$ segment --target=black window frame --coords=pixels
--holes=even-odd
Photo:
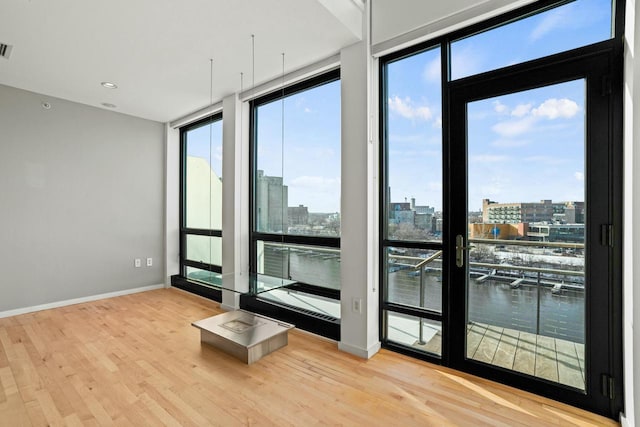
[[[249,101],[250,110],[249,131],[250,139],[249,152],[249,267],[252,274],[257,273],[257,245],[259,241],[283,244],[307,245],[322,248],[340,249],[340,237],[295,235],[257,231],[257,220],[255,199],[256,193],[255,182],[257,174],[257,112],[259,106],[333,82],[340,80],[340,69],[336,68],[300,82],[279,89]],[[272,301],[259,295],[242,295],[240,299],[240,306],[245,309],[295,324],[299,328],[336,340],[340,340],[340,319],[307,311],[296,307]],[[298,282],[286,288],[308,294],[340,301],[340,290],[332,289],[310,284]]]
[[[250,158],[249,181],[249,206],[250,244],[249,248],[250,272],[257,273],[257,242],[260,241],[283,244],[293,244],[315,246],[336,249],[340,249],[340,237],[293,235],[284,233],[257,232],[257,215],[255,209],[255,200],[256,196],[255,183],[257,172],[257,115],[258,107],[320,86],[340,80],[340,69],[335,69],[314,77],[269,93],[250,101],[250,121],[249,125],[250,145],[249,154]],[[340,299],[340,291],[299,282],[289,287],[303,292],[338,300]]]
[[[442,234],[442,242],[416,241],[400,241],[387,238],[388,217],[387,212],[389,201],[387,197],[388,175],[386,154],[388,138],[385,120],[388,114],[386,78],[387,64],[439,47],[441,51],[443,175],[443,219],[451,218],[452,210],[449,183],[445,177],[450,176],[451,168],[450,137],[450,87],[507,74],[512,70],[521,70],[528,67],[535,72],[536,66],[578,57],[584,57],[606,51],[610,52],[612,74],[610,80],[603,82],[603,92],[611,91],[611,115],[612,129],[609,144],[611,169],[610,203],[614,206],[611,221],[621,226],[614,229],[615,237],[611,250],[609,307],[611,324],[615,325],[610,332],[611,348],[607,349],[611,361],[610,374],[615,380],[615,391],[607,410],[584,407],[615,419],[623,409],[623,396],[622,277],[622,250],[624,233],[622,229],[623,179],[622,154],[623,80],[625,0],[612,0],[612,23],[613,31],[609,39],[542,57],[452,80],[450,76],[450,47],[453,42],[536,14],[569,3],[574,0],[541,0],[444,35],[399,50],[382,57],[379,62],[379,131],[380,139],[379,164],[381,178],[379,186],[379,265],[380,296],[379,336],[383,347],[419,359],[438,364],[444,364],[450,350],[443,345],[441,356],[418,351],[385,339],[386,311],[394,312],[442,322],[442,327],[450,330],[450,316],[444,312],[459,309],[452,307],[451,290],[443,288],[441,313],[385,301],[386,274],[385,263],[387,248],[392,247],[431,250],[443,249],[450,254],[452,250],[450,225],[444,224]],[[543,386],[530,386],[523,382],[515,385],[542,395],[550,395]],[[448,267],[449,256],[443,256],[443,275]],[[494,380],[510,383],[509,378],[489,377]],[[581,406],[580,402],[565,400],[572,405]],[[558,400],[568,399],[561,396],[552,396]],[[478,370],[473,374],[482,375],[482,371]],[[443,277],[450,285],[450,280]]]
[[[186,269],[190,267],[196,268],[222,274],[222,265],[204,263],[187,259],[187,236],[192,235],[215,237],[223,238],[221,229],[188,228],[186,222],[187,214],[186,209],[187,209],[185,197],[187,193],[186,171],[187,153],[187,136],[189,131],[215,123],[223,120],[222,112],[218,112],[191,123],[180,128],[180,167],[179,216],[180,229],[179,244],[179,253],[180,273],[172,278],[172,285],[208,298],[218,301],[222,301],[222,295],[220,290],[213,286],[209,286],[205,283],[187,278]]]

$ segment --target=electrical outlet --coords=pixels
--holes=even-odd
[[[137,258],[134,260],[134,264],[136,268],[142,267],[141,266],[141,259]]]
[[[153,261],[152,258],[147,258],[146,261],[146,265],[149,267],[153,265]]]
[[[353,298],[352,303],[352,310],[357,313],[361,313],[361,306],[362,300],[358,298]]]

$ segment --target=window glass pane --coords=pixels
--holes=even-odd
[[[585,290],[595,283],[586,282],[585,269],[587,207],[585,179],[587,175],[585,151],[586,107],[586,80],[580,79],[467,103],[468,201],[469,210],[468,225],[470,243],[467,294],[467,357],[585,390],[584,356],[586,307]],[[534,365],[521,358],[506,357],[495,350],[499,346],[515,345],[520,342],[536,343],[537,349],[550,349],[546,356],[537,353]],[[557,369],[548,370],[544,366],[555,366],[557,357]]]
[[[387,290],[386,300],[390,302],[442,312],[442,251],[395,248],[387,248],[386,268],[387,280]]]
[[[222,226],[221,218],[222,206],[222,120],[218,120],[212,123],[187,131],[186,136],[186,171],[185,175],[186,183],[185,188],[186,210],[185,224],[187,228],[212,229],[220,230]]]
[[[386,151],[387,167],[387,234],[389,239],[421,241],[440,241],[442,228],[442,161],[441,64],[440,49],[436,48],[387,64],[387,71]]]
[[[341,281],[340,276],[341,267],[340,260],[340,249],[326,248],[316,246],[283,244],[258,241],[257,248],[257,273],[293,280],[312,285],[339,290]]]
[[[340,236],[340,145],[341,141],[340,102],[340,81],[334,81],[286,97],[284,103],[284,124],[282,100],[278,100],[258,106],[256,113],[256,150],[255,197],[256,231],[264,232],[318,236]],[[282,137],[284,129],[284,142]]]
[[[612,0],[578,0],[540,13],[451,43],[451,79],[453,80],[542,57],[609,39],[612,35]]]
[[[221,266],[222,264],[222,238],[216,237],[197,235],[186,235],[186,257],[188,260]]]
[[[222,274],[214,272],[191,267],[186,267],[186,277],[189,279],[195,280],[218,287],[222,287]]]
[[[288,289],[279,289],[259,294],[260,298],[284,304],[320,314],[324,316],[329,316],[339,320],[340,316],[340,302],[337,300]]]
[[[393,342],[416,350],[434,354],[441,355],[442,351],[442,323],[440,322],[428,319],[422,319],[409,315],[387,311],[385,311],[386,329],[385,333],[387,341]]]

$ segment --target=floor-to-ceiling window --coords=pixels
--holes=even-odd
[[[340,169],[341,135],[340,90],[339,69],[306,81],[278,90],[251,102],[251,232],[250,253],[252,273],[287,279],[295,282],[293,286],[260,294],[253,302],[272,307],[278,307],[276,311],[292,311],[305,314],[309,317],[332,321],[337,327],[340,314]]]
[[[179,280],[173,284],[190,290],[219,298],[217,288],[221,286],[222,258],[222,114],[217,114],[180,128],[181,150],[181,201],[180,258],[181,277],[188,280]]]
[[[381,280],[383,284],[381,319],[383,344],[391,348],[548,395],[613,417],[620,411],[621,375],[620,317],[621,179],[621,3],[607,0],[578,0],[574,1],[544,1],[422,45],[391,54],[381,60],[382,168]]]

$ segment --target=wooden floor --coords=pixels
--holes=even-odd
[[[240,426],[244,425],[305,426],[322,424],[352,426],[481,426],[596,426],[617,425],[613,421],[528,393],[383,350],[368,361],[338,351],[336,343],[298,331],[290,332],[288,346],[248,366],[229,356],[200,343],[198,330],[190,326],[191,322],[220,312],[218,304],[174,289],[148,292],[0,319],[0,425],[14,427],[24,425],[45,426],[142,425]]]

